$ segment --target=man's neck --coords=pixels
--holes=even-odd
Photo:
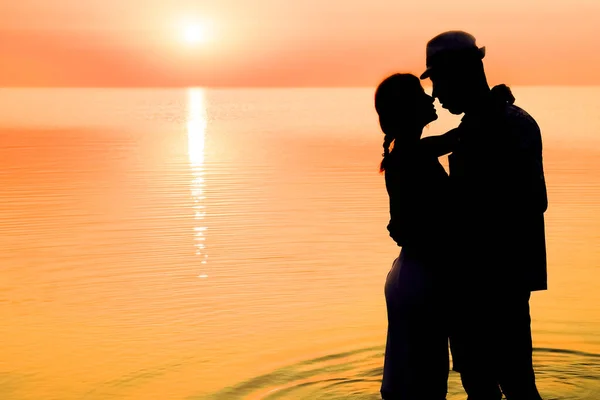
[[[477,115],[486,109],[490,99],[490,88],[486,83],[476,90],[475,89],[470,97],[470,103],[467,107],[465,111],[465,115]]]

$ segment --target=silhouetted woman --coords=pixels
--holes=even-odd
[[[452,139],[452,131],[433,141],[421,138],[423,127],[437,119],[432,97],[425,93],[417,77],[410,74],[396,74],[387,78],[378,86],[375,96],[375,105],[382,131],[385,135],[383,144],[384,152],[381,164],[389,197],[390,217],[388,228],[391,237],[402,249],[387,276],[385,290],[388,320],[388,329],[381,394],[384,400],[442,400],[446,398],[449,367],[448,336],[446,317],[445,274],[448,269],[448,236],[445,230],[448,215],[449,177],[437,158],[448,151],[442,147]]]

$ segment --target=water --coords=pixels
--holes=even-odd
[[[382,283],[398,250],[387,234],[387,199],[382,177],[377,170],[382,147],[370,89],[169,90],[1,89],[0,94],[0,320],[0,399],[55,399],[378,399],[386,324]],[[514,88],[518,104],[530,111],[542,126],[550,206],[547,221],[550,291],[533,294],[532,307],[535,359],[539,385],[545,399],[597,399],[600,395],[600,244],[600,88]],[[427,136],[440,133],[458,124],[458,118],[441,111],[441,118],[426,131]],[[456,375],[451,373],[449,400],[465,398]]]

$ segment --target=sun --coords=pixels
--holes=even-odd
[[[192,45],[201,43],[207,41],[207,34],[206,27],[199,23],[189,23],[183,26],[183,40],[187,43]]]

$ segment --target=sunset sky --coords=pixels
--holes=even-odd
[[[443,30],[462,29],[476,35],[479,44],[487,47],[486,65],[491,83],[504,82],[515,85],[535,85],[548,84],[575,85],[600,84],[600,0],[507,0],[490,2],[479,0],[438,0],[420,1],[398,0],[61,0],[22,0],[0,2],[0,86],[368,86],[372,86],[388,73],[398,71],[420,73],[424,68],[425,43]]]

